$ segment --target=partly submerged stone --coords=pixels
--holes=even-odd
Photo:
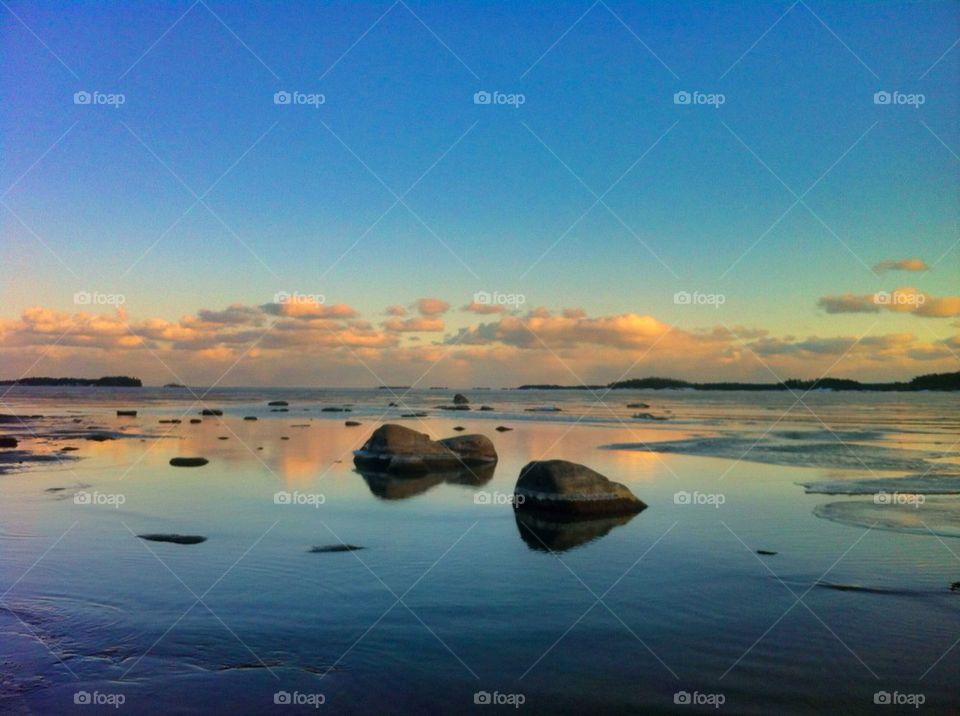
[[[285,407],[289,405],[288,401],[282,400],[275,400],[267,403],[268,406],[273,407]]]
[[[148,534],[138,535],[139,538],[150,541],[163,542],[186,545],[197,544],[204,542],[208,539],[204,536],[194,535],[166,534]]]
[[[456,470],[471,466],[495,463],[498,459],[492,442],[483,435],[466,435],[435,441],[425,434],[400,425],[386,424],[377,429],[363,446],[354,453],[354,463],[358,468],[385,472],[418,474],[426,472]]]
[[[626,487],[583,465],[563,460],[531,461],[522,469],[515,488],[515,499],[514,504],[517,509],[527,509],[579,515],[606,515],[639,513],[647,506]]]
[[[208,464],[208,459],[201,457],[175,457],[170,459],[169,464],[176,467],[198,467]]]
[[[206,416],[223,416],[223,411],[219,409],[202,409],[201,415]]]
[[[469,399],[464,395],[458,392],[453,398],[453,403],[456,405],[465,405],[469,403]]]
[[[17,439],[12,437],[5,436],[0,438],[0,448],[16,448],[19,444]]]
[[[365,549],[364,547],[350,544],[335,544],[333,545],[323,545],[311,547],[308,551],[311,553],[331,553],[355,551]]]

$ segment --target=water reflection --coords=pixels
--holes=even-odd
[[[550,551],[563,552],[602,538],[615,528],[626,524],[637,515],[631,514],[600,518],[573,518],[515,509],[514,514],[520,536],[530,549],[545,552]]]
[[[437,472],[416,476],[399,476],[392,474],[357,469],[373,495],[384,500],[398,500],[407,499],[426,492],[437,485],[444,483],[455,484],[473,487],[479,487],[489,482],[494,477],[495,465],[488,465],[447,472]]]

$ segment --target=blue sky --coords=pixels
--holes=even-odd
[[[862,315],[824,315],[816,303],[823,294],[871,292],[911,284],[934,295],[957,292],[958,189],[960,22],[953,3],[434,3],[167,3],[146,9],[107,3],[12,3],[0,13],[3,50],[0,187],[19,182],[3,197],[0,296],[8,318],[35,304],[68,311],[79,288],[124,293],[130,312],[173,319],[202,307],[265,303],[279,288],[314,291],[368,313],[433,294],[459,306],[480,289],[522,292],[533,305],[582,307],[593,315],[631,311],[691,326],[711,324],[710,311],[691,313],[671,301],[678,289],[724,292],[724,321],[795,334],[854,331]],[[921,277],[878,276],[866,268],[882,260],[909,257],[937,264]],[[279,90],[324,94],[322,107],[276,106],[272,96]],[[523,106],[477,106],[472,97],[479,90],[524,94]],[[77,90],[124,94],[121,107],[74,105]],[[921,107],[874,105],[877,90],[924,94]],[[677,91],[724,94],[722,107],[675,105]],[[892,331],[916,324],[913,315],[885,315]],[[180,215],[218,179],[201,204]]]

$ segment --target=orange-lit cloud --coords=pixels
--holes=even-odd
[[[867,295],[847,294],[820,297],[818,305],[830,314],[854,313],[877,313],[884,311],[903,313],[911,313],[918,316],[927,317],[946,318],[960,316],[960,296],[935,297],[911,287],[905,287],[888,292],[884,291]]]
[[[930,269],[923,260],[918,258],[909,258],[898,260],[885,260],[878,263],[873,266],[873,271],[877,273],[881,273],[894,270],[915,272],[926,271]]]
[[[515,385],[521,383],[605,383],[623,376],[665,375],[692,380],[769,380],[792,377],[846,376],[867,380],[904,379],[916,374],[959,370],[960,335],[906,334],[777,336],[760,327],[719,325],[695,329],[669,324],[652,316],[633,312],[592,316],[577,307],[553,311],[541,306],[521,315],[503,312],[477,318],[466,311],[450,328],[440,316],[395,316],[374,324],[348,305],[327,306],[316,303],[289,309],[288,304],[232,305],[220,310],[201,309],[178,320],[130,317],[123,308],[101,314],[61,312],[38,306],[25,309],[18,319],[0,319],[0,360],[5,378],[29,374],[97,376],[111,374],[133,374],[153,385],[175,380],[199,385],[213,383],[229,372],[229,384],[307,385],[321,383],[331,385],[412,384],[429,370],[433,382],[452,385]],[[953,298],[932,299],[918,308],[957,316]],[[868,305],[871,311],[887,310],[856,296],[843,299],[844,310]]]
[[[422,316],[436,316],[444,313],[448,311],[450,307],[450,303],[437,298],[420,298],[413,305]]]

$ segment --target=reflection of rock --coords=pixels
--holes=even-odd
[[[495,469],[494,464],[441,472],[435,472],[419,475],[398,475],[361,469],[357,468],[373,495],[385,500],[402,500],[424,493],[436,486],[444,483],[475,487],[482,486],[492,479]]]
[[[482,435],[459,436],[436,442],[427,435],[397,424],[387,424],[378,428],[359,450],[354,451],[354,462],[357,467],[366,470],[399,474],[420,474],[428,472],[454,471],[466,467],[497,463],[497,456],[491,440]]]
[[[603,537],[613,529],[630,521],[636,515],[627,514],[597,519],[564,519],[558,515],[524,510],[515,510],[514,514],[520,536],[530,549],[541,551],[566,551]]]
[[[515,488],[515,504],[518,509],[541,510],[550,513],[561,513],[579,515],[611,515],[636,513],[646,508],[646,504],[637,498],[626,486],[613,481],[583,465],[562,460],[532,461],[522,469]]]

